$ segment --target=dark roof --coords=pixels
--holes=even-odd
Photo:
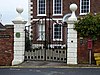
[[[2,23],[0,23],[0,30],[4,30],[5,29],[5,25],[4,27]]]
[[[1,22],[0,24],[0,28],[4,28],[3,24]]]

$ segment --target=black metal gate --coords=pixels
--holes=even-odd
[[[25,49],[25,60],[40,60],[49,61],[53,61],[66,62],[67,55],[65,54],[67,54],[67,50],[66,43],[62,43],[62,41],[61,40],[57,40],[53,41],[52,38],[52,34],[51,36],[52,33],[50,32],[53,32],[53,26],[51,25],[52,23],[50,25],[50,19],[49,21],[49,25],[47,25],[46,16],[44,21],[45,29],[45,36],[42,35],[44,35],[43,31],[41,31],[40,36],[41,34],[42,40],[38,40],[39,37],[35,39],[34,37],[31,37],[36,40],[35,45],[33,42],[34,46],[33,48],[31,41],[29,39],[29,31],[28,30],[24,30],[26,31],[25,35],[26,33],[26,39],[25,42],[26,40]],[[67,34],[65,33],[67,28],[62,25],[62,37],[64,37],[64,34]],[[36,23],[35,21],[35,26],[34,27],[38,26],[39,23]],[[43,30],[44,26],[43,28],[43,24],[41,24],[42,26],[40,30],[42,30]],[[58,29],[56,28],[54,29],[56,30],[60,30],[58,25]],[[49,31],[48,32],[48,34],[46,30],[47,30],[46,28],[48,28]],[[58,34],[60,32],[54,32]],[[37,34],[37,32],[34,36],[37,36],[36,34]],[[43,38],[44,36],[45,38],[44,40]],[[39,21],[40,20],[36,21],[39,22]],[[63,41],[66,42],[66,40]],[[55,26],[57,27],[57,25]],[[56,36],[55,38],[57,38]],[[35,33],[35,30],[34,31]]]

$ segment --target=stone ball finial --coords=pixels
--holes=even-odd
[[[76,18],[75,12],[77,9],[77,5],[73,3],[73,4],[70,5],[70,9],[72,12],[71,16],[68,18],[68,21],[77,21],[77,16]]]
[[[26,21],[25,21],[21,15],[22,11],[23,13],[23,8],[20,6],[19,5],[16,9],[18,15],[12,22],[15,24],[26,24],[28,22]]]
[[[20,6],[19,5],[16,9],[16,10],[20,15],[23,11],[23,8]]]
[[[73,4],[70,5],[70,10],[72,11],[76,11],[77,9],[77,5],[73,3]]]

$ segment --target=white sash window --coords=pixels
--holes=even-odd
[[[37,16],[46,16],[46,0],[37,0]]]
[[[90,0],[80,0],[80,15],[85,15],[90,12]]]
[[[53,0],[53,15],[62,15],[62,0]]]

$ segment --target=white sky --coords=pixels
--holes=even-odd
[[[0,20],[3,24],[7,24],[12,23],[12,19],[13,20],[17,17],[16,8],[16,7],[21,6],[25,9],[24,10],[22,14],[22,17],[26,20],[28,20],[28,0],[0,0]],[[2,14],[2,18],[1,16]]]

